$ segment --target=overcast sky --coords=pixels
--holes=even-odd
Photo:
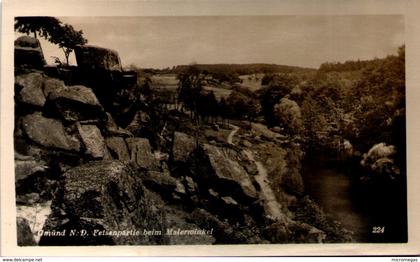
[[[134,64],[141,67],[165,68],[180,64],[201,63],[273,63],[317,68],[323,62],[369,59],[397,53],[397,47],[404,43],[404,17],[395,15],[367,15],[362,16],[239,16],[205,17],[60,17],[59,19],[74,26],[78,30],[82,29],[90,44],[113,49],[119,52],[123,66]],[[48,62],[52,62],[51,56],[63,57],[62,52],[52,45],[42,40],[43,49]],[[74,64],[74,56],[70,60]]]

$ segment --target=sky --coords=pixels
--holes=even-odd
[[[164,68],[182,64],[198,63],[202,64],[217,63],[269,63],[316,68],[324,62],[342,62],[349,60],[380,58],[390,54],[396,54],[398,46],[404,45],[404,17],[397,15],[360,15],[322,16],[210,16],[158,17],[58,17],[62,21],[71,25],[78,30],[82,30],[89,44],[118,50],[123,66],[134,65],[145,68]],[[52,56],[57,56],[64,60],[64,55],[57,47],[43,40],[41,43],[47,62],[52,63]],[[76,64],[73,53],[69,62]]]

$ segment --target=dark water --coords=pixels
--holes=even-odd
[[[317,161],[303,161],[302,175],[305,185],[305,190],[315,202],[317,202],[329,217],[339,222],[347,229],[353,232],[353,238],[355,242],[406,242],[406,203],[404,191],[397,185],[366,186],[360,182],[359,175],[334,164]]]

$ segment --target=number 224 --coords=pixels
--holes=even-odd
[[[372,229],[372,233],[384,233],[385,231],[385,227],[373,227]]]

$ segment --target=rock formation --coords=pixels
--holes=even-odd
[[[27,68],[32,68],[41,69],[45,65],[45,61],[42,49],[40,43],[38,39],[27,36],[22,36],[15,40],[15,67],[22,68],[20,67]]]
[[[271,161],[281,160],[279,164],[262,177],[255,159],[248,159],[240,145],[246,145],[246,150],[256,150],[251,142],[234,144],[220,141],[215,145],[203,143],[173,126],[159,136],[167,147],[158,148],[149,137],[142,136],[138,129],[153,119],[136,108],[137,99],[131,85],[125,81],[118,54],[114,51],[102,48],[86,46],[76,48],[80,84],[67,84],[69,80],[50,77],[40,67],[34,68],[33,53],[21,53],[15,76],[15,128],[14,132],[16,197],[18,209],[24,207],[31,212],[39,206],[45,207],[48,217],[34,233],[27,225],[32,219],[30,215],[18,219],[18,240],[20,245],[147,245],[170,244],[221,244],[322,242],[326,236],[323,232],[307,222],[294,220],[294,213],[288,209],[303,191],[297,167],[299,159],[287,158],[286,149],[279,149],[278,158],[266,158]],[[282,140],[282,136],[259,124],[253,124],[252,129],[266,140]],[[269,207],[274,203],[280,216],[270,216]],[[280,176],[281,183],[275,184],[273,174]],[[34,39],[25,38],[25,43],[37,43]],[[269,197],[262,197],[262,192],[271,192]],[[31,48],[38,48],[39,44],[32,44]],[[27,64],[33,64],[33,69],[28,69]],[[42,53],[37,53],[39,63]],[[128,126],[132,133],[123,127]],[[278,187],[272,190],[273,183]]]

